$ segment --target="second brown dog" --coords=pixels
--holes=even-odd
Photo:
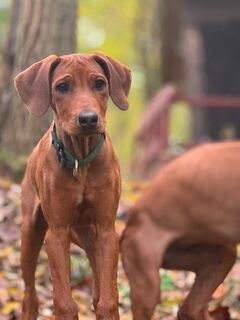
[[[196,273],[196,278],[191,290],[178,312],[178,320],[210,320],[211,318],[208,312],[208,304],[214,291],[225,278],[235,261],[236,257],[236,245],[240,240],[240,200],[239,196],[240,184],[240,142],[228,142],[205,145],[188,152],[161,169],[157,176],[129,212],[130,216],[121,244],[124,266],[129,279],[131,288],[132,308],[134,320],[150,320],[156,306],[160,300],[160,283],[159,268],[192,271]]]

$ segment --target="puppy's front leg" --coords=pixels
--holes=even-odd
[[[76,304],[73,300],[71,295],[70,278],[70,239],[69,235],[70,227],[62,227],[56,228],[50,227],[47,233],[45,240],[46,249],[48,256],[53,286],[53,290],[54,304],[56,320],[78,320],[78,309]]]
[[[114,224],[106,229],[101,227],[97,226],[97,233],[95,241],[94,252],[96,264],[96,271],[99,291],[100,297],[98,302],[96,306],[96,316],[97,320],[119,320],[118,305],[117,273],[118,260],[119,248],[118,237],[115,231]]]

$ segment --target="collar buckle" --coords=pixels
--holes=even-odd
[[[60,141],[58,141],[57,144],[56,152],[58,157],[58,159],[62,167],[65,167],[67,163],[67,158],[64,150],[64,146],[62,142]]]

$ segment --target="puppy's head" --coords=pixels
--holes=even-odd
[[[107,102],[110,96],[115,105],[125,111],[128,107],[128,103],[127,98],[131,83],[131,76],[130,72],[124,65],[109,57],[99,54],[88,55],[78,54],[70,54],[72,55],[58,56],[52,55],[32,65],[27,69],[16,76],[15,81],[15,86],[20,96],[27,107],[30,113],[36,116],[41,116],[47,112],[49,106],[51,106],[59,123],[64,131],[70,135],[86,135],[103,132],[105,131]]]

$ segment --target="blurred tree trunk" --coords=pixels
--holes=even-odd
[[[180,51],[181,14],[182,0],[149,0],[148,6],[146,6],[144,0],[139,0],[143,3],[139,6],[139,10],[136,21],[136,37],[137,45],[139,48],[146,77],[146,96],[148,100],[159,88],[161,84],[171,81],[175,82],[179,84],[181,82],[182,72],[182,67]]]
[[[158,89],[160,85],[162,80],[161,73],[161,40],[158,16],[157,12],[158,6],[160,0],[149,0],[147,7],[145,0],[140,0],[138,8],[138,12],[135,25],[136,43],[140,53],[141,63],[143,65],[146,78],[145,90],[146,99],[149,99]]]
[[[182,4],[182,0],[158,0],[157,11],[157,19],[159,22],[160,35],[161,43],[161,51],[162,73],[162,83],[170,82],[174,82],[180,85],[182,77],[182,65],[180,41],[181,37],[181,22]]]
[[[76,27],[77,5],[77,0],[12,0],[12,6],[10,26],[4,52],[5,63],[4,74],[4,84],[2,91],[0,105],[0,148],[17,153],[25,154],[29,152],[46,130],[48,127],[52,117],[50,112],[41,118],[33,118],[27,111],[16,92],[13,83],[13,79],[15,75],[29,66],[33,63],[51,54],[56,54],[58,55],[70,53],[76,51],[76,36],[75,31]]]
[[[168,111],[162,111],[170,105],[168,101],[173,101],[170,93],[170,98],[164,100],[165,94],[156,94],[162,85],[171,82],[181,86],[182,72],[181,49],[180,43],[181,41],[181,11],[183,0],[150,0],[152,4],[146,7],[142,3],[136,24],[136,34],[137,42],[141,54],[146,76],[146,99],[149,100],[153,99],[155,106],[153,109],[148,106],[153,104],[146,103],[146,108],[142,123],[136,135],[136,141],[140,146],[140,152],[133,159],[133,166],[136,175],[147,176],[157,168],[161,159],[163,149],[163,138],[168,136]],[[148,132],[146,133],[145,119],[149,119],[148,124]],[[156,118],[159,123],[156,124]]]

